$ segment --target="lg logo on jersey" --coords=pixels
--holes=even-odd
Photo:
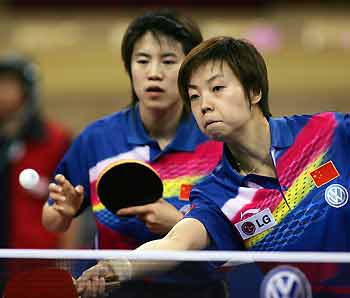
[[[275,221],[271,212],[269,208],[267,208],[262,211],[246,219],[235,224],[235,226],[239,232],[243,240],[249,239],[249,238],[261,233],[266,230],[276,225],[276,221]]]
[[[243,223],[241,227],[242,231],[247,235],[253,235],[255,233],[256,229],[255,225],[253,225],[255,224],[249,221],[247,221]]]

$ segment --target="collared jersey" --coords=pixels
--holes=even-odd
[[[215,168],[222,155],[222,143],[208,140],[206,136],[201,133],[192,115],[182,120],[177,129],[175,137],[171,143],[162,150],[156,142],[148,136],[140,117],[138,105],[134,108],[129,108],[103,118],[89,125],[77,138],[59,165],[57,171],[65,176],[74,185],[84,185],[85,193],[84,207],[91,205],[96,221],[98,233],[98,247],[104,249],[133,249],[145,242],[161,237],[150,232],[143,223],[135,217],[126,218],[122,219],[108,211],[100,201],[96,191],[96,181],[102,171],[112,163],[119,160],[128,159],[135,159],[149,163],[160,175],[164,187],[163,198],[185,213],[189,207],[189,193],[191,188]],[[183,275],[183,279],[189,279]],[[137,180],[134,185],[137,187]]]
[[[272,141],[271,154],[275,164],[277,179],[252,174],[242,177],[229,163],[227,150],[224,151],[223,159],[211,175],[206,178],[192,190],[191,196],[192,210],[185,216],[198,219],[206,228],[212,240],[213,249],[224,250],[285,251],[350,251],[350,205],[349,201],[350,181],[350,127],[349,114],[333,113],[325,113],[269,119],[269,123]],[[316,266],[307,266],[303,268],[311,282],[315,293],[327,294],[327,297],[350,297],[350,274],[348,265],[340,266],[326,264],[320,267]]]

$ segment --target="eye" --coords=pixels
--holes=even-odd
[[[189,95],[190,102],[191,101],[193,101],[199,98],[199,95],[197,94],[191,94],[193,95]]]
[[[213,92],[217,92],[225,88],[224,86],[214,86],[212,89]]]
[[[144,64],[148,63],[148,60],[144,59],[140,59],[135,62],[139,64]]]
[[[168,65],[173,64],[177,63],[176,62],[175,60],[164,60],[163,63]]]

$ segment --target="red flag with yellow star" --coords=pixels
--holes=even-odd
[[[310,173],[311,176],[317,187],[320,187],[325,184],[331,181],[339,176],[339,173],[336,168],[332,161],[328,161],[328,162],[322,165]]]
[[[181,184],[179,199],[182,200],[189,200],[191,189],[192,191],[192,185],[190,184]]]

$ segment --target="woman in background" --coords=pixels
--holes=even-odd
[[[43,210],[43,225],[51,231],[63,231],[67,229],[74,218],[90,204],[95,215],[98,233],[98,248],[109,249],[133,249],[149,241],[162,237],[182,218],[189,208],[189,194],[192,186],[196,184],[216,166],[222,153],[222,143],[209,140],[199,129],[191,113],[184,106],[177,88],[178,71],[186,54],[202,41],[202,35],[197,26],[190,20],[174,12],[166,10],[147,13],[138,17],[130,24],[125,33],[122,44],[122,56],[125,68],[130,78],[132,90],[132,102],[130,107],[94,122],[81,133],[58,166],[55,182],[50,185],[50,197]],[[96,181],[100,173],[110,164],[122,159],[137,159],[147,162],[159,172],[164,184],[163,198],[152,204],[127,208],[119,211],[117,215],[110,212],[101,204],[95,190]],[[214,271],[210,264],[185,264],[147,283],[134,281],[124,285],[115,291],[123,297],[164,297],[164,292],[169,297],[225,297],[227,294],[222,275]],[[131,216],[121,220],[120,216]]]

